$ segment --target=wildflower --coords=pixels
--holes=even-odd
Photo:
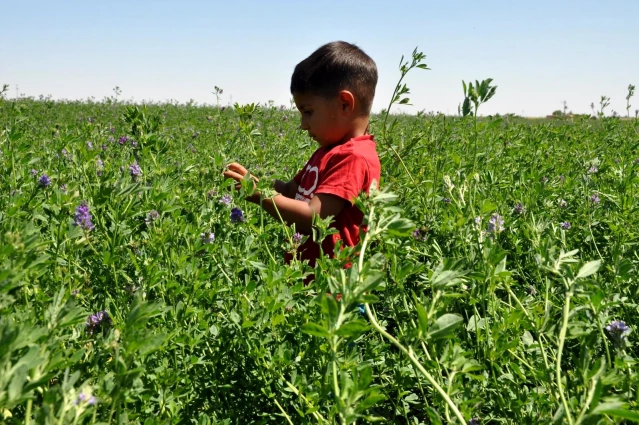
[[[444,185],[444,190],[450,192],[454,189],[455,186],[448,175],[446,175],[443,177]]]
[[[90,151],[91,150],[93,149],[93,145],[91,141],[86,141],[87,147]]]
[[[298,246],[302,243],[303,237],[299,232],[297,232],[293,235],[292,240],[293,244],[297,246]]]
[[[71,295],[73,296],[77,296],[79,294],[79,290],[75,289],[76,290],[71,291]]]
[[[480,423],[478,418],[473,418],[468,421],[468,425],[479,425]]]
[[[197,138],[200,134],[200,132],[196,131],[195,131],[192,136],[193,139]]]
[[[91,223],[91,215],[89,211],[89,207],[84,200],[77,208],[76,206],[76,211],[74,217],[74,225],[79,226],[88,231],[92,230],[95,226]]]
[[[230,206],[232,202],[232,196],[227,194],[226,194],[221,197],[220,202],[224,204],[226,206]]]
[[[126,136],[122,136],[118,138],[118,142],[120,145],[124,145],[128,141],[128,137]]]
[[[109,130],[110,133],[115,133],[115,129],[114,127],[110,127]]]
[[[540,180],[541,183],[544,184],[548,182],[548,178],[545,176],[543,176]]]
[[[474,220],[475,224],[479,227],[481,224],[482,220],[481,216],[476,216]]]
[[[96,160],[96,165],[99,169],[103,168],[104,165],[102,159],[98,157]]]
[[[561,183],[564,183],[565,181],[565,176],[563,175],[559,175],[558,178]]]
[[[50,185],[51,181],[49,177],[45,173],[44,175],[43,173],[38,182],[41,187],[44,188],[48,187]]]
[[[72,154],[69,153],[66,149],[67,148],[63,148],[61,152],[64,157],[68,160],[72,160]]]
[[[513,210],[515,214],[519,214],[520,215],[525,213],[526,212],[526,208],[524,206],[521,202],[518,202],[515,206]]]
[[[108,142],[113,143],[115,140],[113,136],[109,136],[107,140]]]
[[[558,203],[561,208],[566,208],[567,206],[567,201],[566,201],[563,199],[559,199]]]
[[[246,219],[244,218],[243,211],[239,208],[236,207],[231,210],[231,216],[230,214],[231,222],[235,223],[242,222]]]
[[[533,285],[529,285],[528,287],[528,291],[529,295],[533,296],[537,294],[537,291]]]
[[[106,144],[102,144],[101,149],[103,150],[101,151],[105,151],[107,150],[107,146]]]
[[[134,179],[138,177],[142,176],[142,171],[136,160],[131,166],[130,164],[129,168],[131,177]]]
[[[85,403],[89,405],[94,405],[98,402],[97,401],[96,397],[92,396],[89,397],[89,396],[81,392],[73,403],[74,405],[78,405],[80,402]]]
[[[135,140],[131,140],[130,145],[132,146],[130,147],[137,148],[138,146],[138,142]]]
[[[591,166],[588,170],[588,174],[594,174],[598,172],[598,168],[595,166]]]
[[[189,144],[187,147],[187,149],[193,153],[196,153],[197,152],[194,146],[192,145],[194,144]]]
[[[62,184],[60,187],[60,191],[65,194],[67,193],[67,186],[66,184]]]
[[[31,169],[30,172],[31,176],[35,177],[38,173],[38,171],[34,169]]]
[[[214,242],[215,238],[215,237],[214,233],[210,232],[208,233],[202,233],[200,234],[200,238],[203,244],[210,244]]]
[[[150,224],[158,219],[159,219],[160,216],[158,212],[159,211],[153,210],[148,213],[146,218],[145,221],[147,225],[151,225]]]
[[[421,234],[419,229],[415,229],[413,232],[413,236],[415,239],[419,239],[420,235]]]
[[[92,333],[94,331],[103,326],[107,326],[111,324],[111,319],[107,311],[101,311],[89,316],[86,322],[87,330]]]
[[[210,199],[215,196],[217,195],[217,191],[213,189],[207,192],[207,198]]]
[[[568,230],[571,229],[571,223],[567,221],[563,221],[565,222],[560,223],[560,227],[564,230]]]
[[[627,335],[629,334],[631,330],[624,321],[613,321],[609,324],[605,328],[610,338],[617,347],[621,347],[625,340]]]
[[[493,214],[490,219],[488,224],[487,227],[488,232],[493,233],[498,233],[504,230],[504,221],[501,215],[497,214]]]
[[[447,197],[443,198],[443,202],[448,204],[451,203],[451,199],[449,198],[445,198]]]
[[[591,203],[595,204],[599,204],[600,203],[600,199],[596,193],[590,197],[590,199]]]

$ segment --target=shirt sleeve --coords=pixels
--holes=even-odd
[[[368,179],[369,169],[368,164],[365,158],[351,151],[337,153],[328,160],[325,168],[322,173],[318,187],[315,192],[317,194],[321,193],[335,195],[353,204],[355,200],[361,192],[365,190],[365,185]]]

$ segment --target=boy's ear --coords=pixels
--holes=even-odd
[[[355,100],[354,96],[351,92],[346,90],[339,91],[339,96],[340,110],[347,115],[351,113],[355,110]]]

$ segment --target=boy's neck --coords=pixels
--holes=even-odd
[[[343,138],[336,142],[327,146],[332,146],[346,142],[354,138],[362,136],[368,133],[369,121],[369,116],[364,116],[353,119],[352,124],[350,127],[349,131],[345,134]]]

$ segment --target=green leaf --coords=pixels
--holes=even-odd
[[[301,327],[302,332],[310,335],[319,337],[328,338],[330,335],[327,330],[318,324],[310,322],[305,324]]]
[[[388,233],[391,235],[399,237],[407,236],[411,234],[415,227],[415,226],[410,220],[403,218],[399,218],[392,221],[389,225],[387,229]]]
[[[336,332],[337,335],[347,337],[356,338],[362,334],[369,330],[369,326],[365,322],[361,320],[355,320],[348,322],[341,326]]]
[[[618,401],[612,401],[599,404],[596,408],[592,410],[591,415],[608,415],[622,418],[630,420],[634,422],[639,422],[639,412],[627,410],[626,407],[626,403]]]
[[[462,324],[463,318],[458,314],[447,313],[438,318],[434,324],[430,328],[428,335],[431,339],[436,339],[445,338],[451,335],[456,328]]]
[[[587,263],[582,266],[577,275],[577,278],[584,278],[589,276],[597,272],[601,265],[601,260],[595,260]]]

